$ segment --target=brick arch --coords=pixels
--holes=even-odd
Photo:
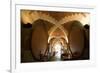
[[[34,22],[41,19],[42,20],[47,21],[55,25],[53,26],[57,28],[55,29],[59,28],[63,31],[66,36],[67,36],[67,32],[64,28],[63,26],[58,27],[57,23],[58,25],[59,22],[52,17],[48,15],[44,14],[40,12],[35,12],[35,16],[36,14],[38,18],[33,19],[32,25],[33,23],[34,25]],[[52,27],[48,32],[48,34],[51,34],[53,32],[50,30],[53,30],[54,32],[55,28],[52,29]],[[38,17],[39,14],[40,17]]]
[[[86,21],[89,19],[87,17],[82,15],[83,14],[73,14],[75,15],[66,16],[61,20],[59,22],[60,25],[68,22],[76,20],[76,21],[80,21],[80,23],[82,23],[84,25],[90,22]]]
[[[55,26],[53,27],[49,30],[49,39],[50,39],[53,32],[58,28],[64,33],[64,37],[68,43],[67,33],[66,29],[62,26],[59,27]]]
[[[32,19],[32,23],[34,23],[36,21],[40,19],[46,21],[47,21],[53,24],[56,24],[58,21],[49,15],[39,12],[36,11],[31,14],[32,18],[30,19]]]
[[[63,26],[62,25],[58,27],[58,25],[51,23],[55,26],[53,28],[52,26],[48,32],[49,36],[58,28],[61,29],[62,32],[64,33],[66,41],[68,41],[67,36],[67,32]],[[33,23],[39,20],[47,21],[47,22],[52,23],[46,20],[42,19],[38,19],[36,20],[31,24],[35,24]],[[50,39],[49,37],[48,39]]]
[[[61,25],[65,24],[65,23],[71,22],[71,21],[79,21],[81,24],[84,25],[88,23],[86,20],[88,19],[84,16],[82,14],[74,14],[74,15],[66,16],[62,19],[60,21],[57,22],[57,25],[58,27],[61,27]],[[55,28],[55,26],[53,28]],[[49,32],[51,32],[49,31]],[[85,21],[85,22],[84,22]],[[52,29],[51,29],[52,30]]]

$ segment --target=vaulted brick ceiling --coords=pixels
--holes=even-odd
[[[53,11],[37,11],[47,15],[49,15],[59,21],[60,20],[66,16],[72,16],[70,15],[80,14],[84,16],[85,18],[86,14],[85,16],[86,12],[85,13],[83,12],[65,12]],[[30,13],[34,12],[34,11],[33,9]]]
[[[89,13],[85,12],[66,12],[52,11],[41,11],[37,10],[39,11],[35,10],[21,10],[21,22],[23,22],[25,24],[30,23],[34,25],[34,21],[35,22],[39,20],[43,22],[39,22],[45,24],[45,26],[48,32],[48,34],[51,34],[52,32],[56,32],[52,35],[56,34],[54,35],[60,35],[60,34],[64,35],[63,32],[66,33],[67,36],[67,31],[70,29],[68,28],[69,26],[68,22],[71,21],[77,20],[83,24],[84,25],[89,23]],[[57,32],[58,30],[59,32],[60,33]]]
[[[57,24],[57,25],[66,23],[66,22],[75,20],[80,21],[83,25],[88,24],[89,24],[89,21],[90,17],[88,12],[70,12],[66,11],[68,12],[54,11],[46,11],[32,10],[21,10],[21,22],[23,22],[25,24],[29,23],[33,24],[33,22],[39,19],[45,20],[48,21],[53,24]]]

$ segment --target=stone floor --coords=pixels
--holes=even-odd
[[[21,59],[21,63],[34,62],[39,62],[34,59],[30,50],[27,50],[23,52],[23,57]],[[77,59],[74,60],[88,60],[89,59],[89,55],[88,52],[90,51],[85,51],[85,52],[81,58]],[[61,59],[55,56],[53,57],[52,57],[48,60],[51,61],[61,61]]]
[[[25,52],[24,50],[23,58],[21,60],[22,63],[31,62],[36,62],[32,56],[31,51],[30,50],[26,50]],[[61,59],[56,57],[52,57],[48,60],[51,61],[60,61]]]

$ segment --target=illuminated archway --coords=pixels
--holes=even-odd
[[[51,35],[50,35],[48,40],[50,41],[47,43],[50,43],[50,50],[51,48],[52,52],[56,53],[55,54],[54,56],[56,60],[61,60],[61,58],[62,50],[67,48],[66,45],[67,45],[66,36],[62,30],[58,28],[54,31],[53,31]]]

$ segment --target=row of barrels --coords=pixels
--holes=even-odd
[[[30,49],[33,56],[36,60],[39,60],[40,58],[40,51],[42,55],[43,54],[44,54],[46,49],[48,48],[48,39],[49,35],[48,37],[48,32],[45,27],[46,26],[42,23],[41,19],[39,22],[39,20],[35,22],[34,22],[33,26],[32,24],[25,24],[27,25],[32,25],[31,29],[32,27],[31,34],[30,33],[29,38],[31,38],[29,42],[25,41],[23,41],[24,39],[20,42],[30,43],[30,48],[32,49]],[[69,36],[70,46],[71,49],[73,53],[73,54],[77,55],[74,57],[78,57],[82,55],[85,48],[86,50],[86,47],[84,47],[88,44],[89,46],[89,30],[88,32],[89,28],[85,27],[75,26],[75,28],[72,28]],[[75,23],[74,22],[73,20],[73,24],[79,24],[79,22],[75,22]],[[29,26],[28,26],[29,28],[25,27],[21,26],[24,28],[25,28],[29,29],[31,27]],[[22,31],[21,33],[25,33],[26,35],[26,31]],[[25,49],[23,47],[27,45],[28,44],[24,45],[20,48],[22,48]],[[21,39],[26,36],[22,35]],[[90,54],[88,52],[87,55],[84,56],[87,56]],[[65,29],[67,30],[66,26]],[[67,22],[66,25],[67,27]],[[71,23],[70,26],[72,25]],[[23,25],[25,25],[24,23]],[[47,23],[46,25],[48,25]],[[82,25],[81,23],[80,25]],[[89,47],[88,48],[89,50]]]

